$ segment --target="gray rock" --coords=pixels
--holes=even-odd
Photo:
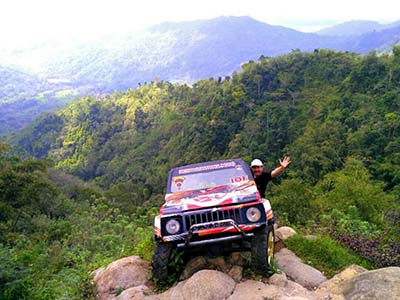
[[[296,234],[297,234],[295,230],[290,227],[286,226],[281,226],[283,227],[279,227],[276,231],[275,229],[275,236],[281,240],[283,241]]]
[[[358,274],[362,273],[367,271],[368,270],[360,266],[354,264],[347,267],[347,268],[330,279],[324,282],[320,285],[316,291],[316,292],[321,293],[332,290],[333,289],[341,283],[347,280],[351,279]]]
[[[184,280],[187,279],[195,273],[200,270],[206,268],[207,264],[207,263],[206,259],[202,256],[197,256],[189,261],[186,265],[185,268],[180,277],[180,280]]]
[[[400,267],[392,267],[369,271],[357,265],[351,265],[328,281],[319,271],[305,264],[289,250],[284,247],[276,256],[278,267],[285,272],[281,274],[275,274],[268,279],[263,277],[263,281],[247,280],[242,278],[243,267],[232,263],[236,261],[230,257],[227,262],[222,262],[222,258],[213,260],[213,267],[219,266],[223,269],[231,268],[226,271],[229,275],[219,271],[204,269],[196,272],[187,279],[178,283],[173,287],[158,295],[147,279],[149,271],[149,263],[136,256],[127,257],[116,261],[104,268],[100,268],[92,273],[97,288],[99,300],[237,300],[337,300],[394,300],[400,299]],[[211,263],[202,256],[191,262],[191,272],[197,268],[210,267]],[[315,290],[311,290],[317,286],[320,286]]]
[[[232,295],[227,300],[257,300],[276,299],[280,294],[280,288],[276,286],[272,285],[265,284],[261,282],[253,280],[247,280],[238,284],[237,284],[235,289]]]
[[[183,300],[222,300],[228,298],[232,293],[235,287],[235,283],[233,279],[226,274],[218,271],[212,270],[201,270],[195,274],[189,279],[185,283],[182,289]]]
[[[305,264],[291,251],[285,248],[274,255],[277,261],[278,268],[282,270],[289,278],[298,283],[304,287],[311,290],[316,288],[323,282],[328,279],[318,270],[310,266]]]
[[[281,291],[282,292],[284,297],[288,297],[288,299],[292,299],[297,297],[300,299],[313,299],[315,298],[314,293],[313,291],[310,291],[299,284],[288,279],[288,283],[283,290],[282,288]]]
[[[143,298],[143,300],[184,300],[183,294],[184,286],[187,281],[184,281],[180,282],[175,286],[171,288],[162,294],[154,295]],[[142,299],[137,299],[134,300],[142,300]]]
[[[236,287],[232,295],[227,300],[287,300],[306,300],[315,299],[312,292],[309,291],[298,284],[288,280],[288,284],[284,287],[281,287],[276,285],[268,284],[259,281],[251,280],[246,280],[236,285]]]
[[[221,272],[213,270],[201,270],[188,279],[180,282],[176,285],[163,293],[150,295],[148,291],[141,291],[130,289],[122,293],[119,298],[114,299],[116,300],[132,300],[130,299],[139,300],[221,300],[225,299],[231,294],[235,287],[235,281],[227,275]]]
[[[100,267],[97,269],[91,272],[90,275],[94,280],[95,282],[98,275],[99,274],[106,269],[105,268],[103,265],[102,267]]]
[[[383,299],[388,300],[396,300],[400,299],[400,267],[389,267],[372,271],[364,272],[355,276],[352,278],[341,283],[331,291],[335,294],[342,294],[346,300],[356,300],[360,299],[365,300],[379,300]]]
[[[230,269],[230,270],[228,274],[234,281],[238,283],[239,282],[242,280],[243,275],[243,267],[236,265]]]
[[[146,293],[150,293],[151,292],[147,286],[142,285],[140,286],[132,287],[123,291],[120,295],[116,296],[110,300],[131,300],[135,299],[136,300],[143,299],[147,299],[145,295]]]
[[[97,290],[97,298],[100,300],[112,299],[120,289],[127,289],[131,287],[135,287],[145,285],[148,283],[147,275],[149,270],[149,262],[145,261],[137,256],[129,256],[131,257],[126,257],[113,262],[103,269],[96,272],[94,279]]]
[[[283,273],[278,274],[278,273],[273,274],[268,280],[269,284],[270,284],[285,288],[288,284],[288,280],[286,274],[282,272]]]

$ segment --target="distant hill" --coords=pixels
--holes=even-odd
[[[375,31],[379,31],[390,28],[395,27],[400,25],[400,21],[388,24],[382,24],[374,21],[364,20],[358,20],[354,21],[350,21],[346,22],[323,29],[316,33],[320,35],[331,36],[356,36]]]
[[[0,65],[0,83],[1,81],[0,90],[0,103],[12,101],[12,96],[17,96],[22,93],[25,94],[37,89],[39,84],[39,80],[35,76],[34,74],[29,74],[25,72],[18,68],[15,68],[3,66]]]
[[[333,47],[332,38],[321,37],[317,35],[304,33],[280,26],[273,26],[260,22],[248,17],[221,17],[216,19],[175,23],[164,23],[150,28],[142,32],[123,35],[109,36],[89,44],[78,43],[73,47],[69,45],[69,52],[58,55],[54,54],[44,62],[47,66],[43,72],[46,77],[69,80],[76,85],[87,84],[92,85],[93,91],[99,93],[110,92],[135,87],[140,83],[148,82],[157,79],[173,82],[182,82],[191,83],[204,78],[231,75],[233,71],[240,69],[240,64],[249,60],[258,59],[261,55],[268,56],[275,56],[292,51],[293,49],[310,50],[328,45]]]
[[[245,62],[263,57],[273,57],[296,50],[309,51],[324,48],[342,51],[351,51],[363,54],[375,49],[388,49],[396,40],[400,33],[400,26],[355,36],[328,36],[301,32],[280,26],[274,26],[246,17],[221,17],[213,19],[175,23],[164,23],[140,32],[107,36],[93,41],[64,41],[40,43],[29,48],[23,48],[16,50],[0,50],[0,64],[6,68],[18,66],[27,74],[31,74],[32,80],[19,80],[20,76],[8,76],[9,80],[1,77],[0,86],[14,86],[25,92],[21,93],[9,89],[2,93],[0,103],[8,102],[7,106],[0,105],[0,118],[2,122],[0,134],[15,131],[28,124],[42,112],[62,106],[66,103],[86,94],[102,95],[117,91],[124,91],[152,81],[168,81],[174,83],[193,83],[201,79],[231,76]],[[32,63],[31,58],[37,59]]]
[[[384,28],[384,25],[377,22],[365,20],[361,20],[357,21],[352,21],[346,22],[323,29],[316,33],[322,35],[335,36],[352,36],[364,34],[373,31],[378,31]]]
[[[3,134],[16,131],[31,123],[39,114],[53,110],[62,107],[80,95],[86,92],[83,86],[72,86],[67,83],[56,81],[52,82],[43,78],[39,75],[32,72],[27,71],[15,66],[12,67],[0,66],[0,135]]]

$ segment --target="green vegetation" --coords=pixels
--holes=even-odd
[[[357,264],[369,269],[372,267],[369,264],[335,241],[328,237],[317,237],[314,239],[309,239],[305,238],[300,235],[294,235],[284,242],[284,243],[306,263],[314,267],[322,272],[329,278],[343,270],[346,267],[352,264]]]
[[[314,242],[304,242],[303,248],[309,247],[317,249],[311,256],[317,258],[324,248],[332,248],[329,261],[322,267],[329,274],[362,257],[372,268],[400,264],[400,47],[394,47],[391,55],[369,54],[365,56],[317,49],[312,53],[295,52],[276,58],[265,58],[245,64],[242,71],[230,77],[197,81],[193,86],[153,82],[122,93],[115,93],[104,98],[84,97],[61,110],[43,116],[19,134],[7,138],[21,156],[14,156],[7,150],[2,150],[0,186],[1,222],[2,292],[5,299],[26,297],[31,299],[62,298],[58,293],[64,292],[72,299],[81,297],[86,288],[78,288],[76,282],[87,284],[90,270],[119,257],[136,253],[149,259],[152,247],[151,230],[152,219],[162,201],[168,171],[172,166],[224,158],[241,157],[249,162],[254,156],[266,161],[266,169],[276,167],[279,158],[286,154],[292,157],[291,167],[272,184],[267,192],[279,222],[323,237]],[[339,244],[348,248],[357,256],[341,261],[341,255],[347,258]],[[41,160],[22,159],[31,155]]]
[[[94,294],[90,282],[90,272],[120,257],[131,255],[135,253],[149,260],[152,251],[151,226],[155,210],[138,207],[133,214],[124,215],[105,198],[99,189],[58,171],[50,169],[47,161],[30,159],[22,160],[16,156],[7,154],[7,147],[0,143],[0,256],[1,260],[0,271],[0,299],[94,299]]]

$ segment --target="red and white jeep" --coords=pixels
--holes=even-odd
[[[180,248],[186,251],[210,247],[229,248],[233,251],[251,251],[252,268],[256,273],[267,274],[274,251],[274,216],[269,201],[261,198],[248,165],[242,159],[229,159],[188,165],[171,169],[169,173],[165,201],[154,221],[154,237],[157,242],[152,261],[153,278],[162,282],[167,278],[169,271],[169,262],[173,249]]]

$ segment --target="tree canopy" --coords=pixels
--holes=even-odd
[[[149,253],[151,219],[162,201],[168,170],[175,166],[217,159],[241,157],[248,162],[253,158],[263,159],[266,169],[276,167],[279,159],[286,155],[292,156],[292,165],[267,190],[279,222],[331,236],[361,255],[375,266],[400,265],[400,47],[394,47],[391,55],[378,55],[372,52],[365,56],[327,50],[308,52],[297,51],[275,58],[260,57],[243,65],[242,71],[225,78],[199,80],[191,86],[159,81],[142,85],[136,89],[101,97],[87,96],[58,111],[44,115],[27,128],[7,140],[15,149],[0,143],[0,194],[1,258],[5,261],[0,281],[9,284],[1,293],[19,298],[25,286],[32,287],[36,269],[22,267],[36,259],[36,268],[50,261],[38,257],[52,258],[53,275],[63,271],[83,275],[91,266],[128,253]],[[44,282],[51,275],[39,272]],[[40,290],[30,298],[40,298]],[[123,244],[118,236],[128,237]],[[56,280],[53,295],[57,294]],[[88,256],[98,254],[93,260]]]

